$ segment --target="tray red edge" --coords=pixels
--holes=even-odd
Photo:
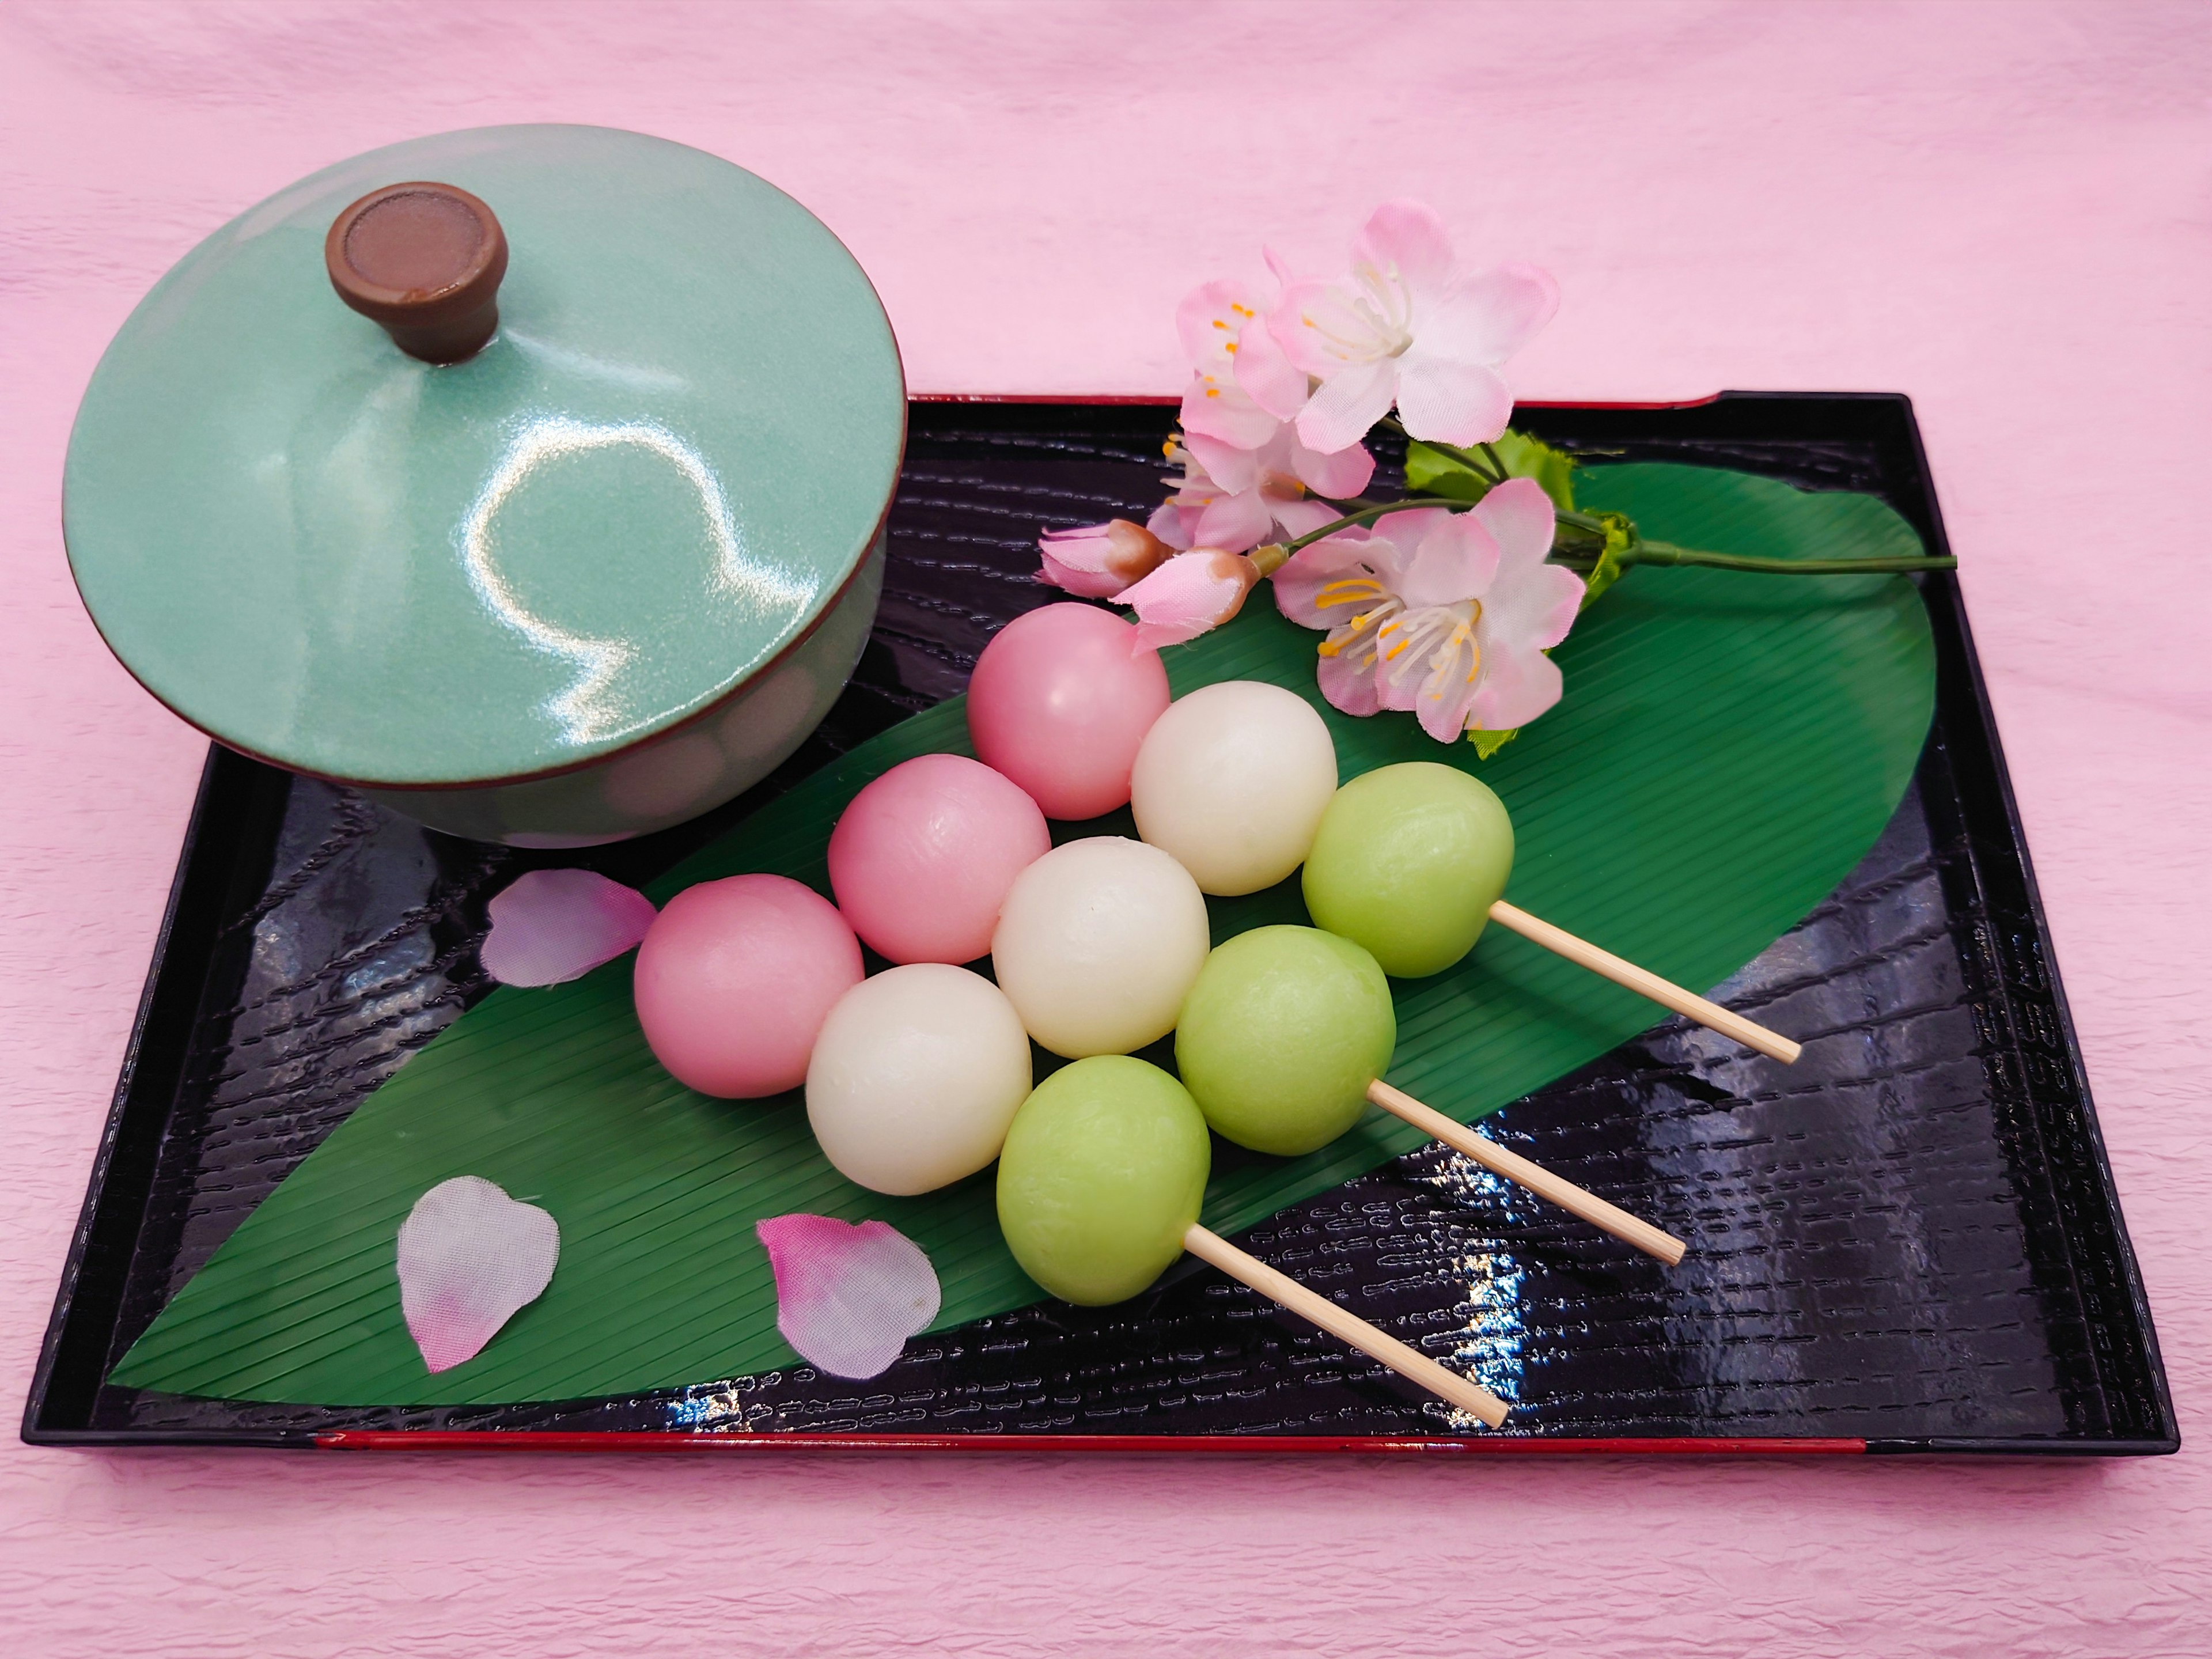
[[[313,1444],[320,1450],[713,1453],[839,1451],[870,1453],[959,1451],[981,1452],[1422,1455],[1664,1455],[1773,1456],[1864,1455],[1869,1443],[1859,1437],[1461,1437],[1437,1439],[1377,1437],[1249,1436],[1171,1436],[807,1434],[705,1431],[340,1431],[317,1435]]]

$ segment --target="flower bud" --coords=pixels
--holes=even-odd
[[[1118,601],[1135,611],[1139,648],[1154,648],[1189,640],[1233,618],[1261,574],[1251,558],[1213,548],[1198,548],[1173,556],[1143,580],[1118,595]]]
[[[1151,574],[1170,558],[1174,550],[1147,529],[1129,520],[1118,519],[1106,523],[1047,532],[1038,542],[1043,562],[1037,579],[1085,598],[1113,598]]]

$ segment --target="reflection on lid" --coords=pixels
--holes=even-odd
[[[547,462],[627,444],[659,454],[671,463],[695,489],[715,554],[707,577],[712,589],[759,613],[794,612],[813,599],[814,588],[747,552],[718,477],[697,451],[670,430],[653,422],[591,422],[562,416],[530,416],[505,449],[471,503],[459,529],[460,550],[469,581],[490,611],[538,649],[570,659],[582,671],[575,682],[545,705],[570,742],[586,743],[619,738],[628,734],[618,699],[609,695],[622,672],[637,654],[626,641],[583,636],[533,614],[526,607],[493,559],[494,519],[516,490]]]

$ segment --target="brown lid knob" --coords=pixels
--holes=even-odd
[[[325,262],[333,287],[345,304],[383,325],[403,350],[428,362],[448,364],[471,356],[489,341],[497,325],[495,295],[507,266],[507,245],[492,210],[473,194],[450,185],[414,180],[386,185],[355,201],[337,216],[325,239]]]

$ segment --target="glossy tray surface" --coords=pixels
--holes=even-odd
[[[1722,990],[1722,1000],[1808,1042],[1807,1060],[1784,1069],[1673,1019],[1487,1121],[1486,1131],[1691,1241],[1687,1260],[1670,1272],[1432,1147],[1285,1212],[1243,1239],[1255,1253],[1480,1380],[1517,1407],[1502,1434],[1460,1437],[1421,1394],[1191,1261],[1136,1303],[1087,1311],[1048,1304],[915,1341],[891,1371],[862,1384],[792,1370],[679,1391],[551,1406],[345,1411],[175,1398],[106,1386],[105,1372],[242,1218],[379,1083],[488,988],[474,959],[489,897],[533,863],[589,864],[627,882],[647,878],[844,748],[963,687],[977,650],[1006,619],[1056,596],[1031,580],[1036,528],[1148,510],[1171,405],[926,402],[915,404],[882,613],[857,678],[817,737],[760,789],[696,824],[590,854],[520,854],[422,831],[346,792],[212,750],[161,945],[24,1425],[43,1443],[768,1445],[1076,1445],[1144,1449],[2166,1451],[2179,1443],[2156,1344],[2099,1139],[1953,580],[1923,580],[1941,654],[1937,718],[1914,784],[1881,842],[1831,898]],[[1625,458],[1700,462],[1886,496],[1938,551],[1944,543],[1908,406],[1901,398],[1737,395],[1685,409],[1526,409],[1522,423],[1558,442]]]

